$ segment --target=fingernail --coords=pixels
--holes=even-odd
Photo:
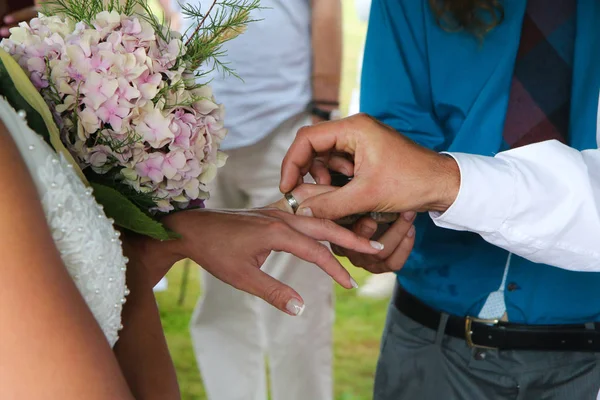
[[[411,211],[403,213],[403,216],[406,221],[412,221],[416,215],[417,214],[413,211]]]
[[[355,280],[351,277],[350,280],[352,287],[353,288],[355,289],[359,287],[359,286]]]
[[[8,37],[10,34],[10,32],[8,28],[1,28],[0,31],[0,35],[4,37]]]
[[[298,210],[297,214],[298,214],[302,216],[311,217],[313,216],[312,210],[309,208],[302,208]]]
[[[411,238],[415,235],[416,231],[415,227],[413,226],[412,225],[407,234],[407,235],[410,239]]]
[[[10,23],[14,22],[14,17],[11,15],[7,15],[9,16],[5,16],[4,21],[6,24],[10,24]]]
[[[376,241],[370,241],[371,246],[375,249],[379,250],[383,250],[384,249],[384,245],[383,244]]]
[[[289,313],[293,315],[298,316],[302,315],[303,312],[305,308],[305,306],[300,300],[293,298],[286,303],[286,309]]]

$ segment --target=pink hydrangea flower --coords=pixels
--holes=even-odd
[[[224,107],[216,103],[210,86],[195,87],[195,76],[180,60],[186,49],[181,36],[174,33],[168,42],[163,41],[143,18],[104,11],[98,14],[90,25],[61,18],[41,16],[11,29],[11,37],[1,42],[0,46],[10,53],[25,71],[51,107],[57,118],[57,125],[67,131],[62,135],[66,145],[80,163],[100,174],[110,174],[140,193],[149,194],[155,201],[155,207],[148,211],[165,212],[202,204],[208,197],[208,185],[226,158],[218,149],[227,131],[224,127]]]

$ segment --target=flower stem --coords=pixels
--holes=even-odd
[[[213,0],[213,2],[207,12],[202,19],[196,28],[193,33],[189,38],[186,43],[186,47],[187,47],[192,39],[199,31],[202,27],[206,19],[209,15],[216,4],[218,0]]]

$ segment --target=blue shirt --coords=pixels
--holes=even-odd
[[[480,42],[467,32],[449,33],[438,26],[426,0],[373,0],[363,66],[361,90],[361,110],[375,117],[424,146],[440,151],[445,150],[491,156],[507,147],[502,136],[515,60],[527,0],[508,0],[504,2],[505,20]],[[509,256],[508,252],[486,242],[476,234],[446,230],[435,226],[428,216],[422,215],[415,221],[417,237],[412,255],[398,275],[400,283],[411,293],[434,308],[456,315],[478,315],[489,294],[499,289]],[[504,294],[509,320],[517,323],[540,324],[576,323],[600,320],[600,273],[573,272],[531,262],[512,255]],[[596,123],[600,85],[600,29],[594,22],[600,20],[600,2],[593,0],[578,0],[578,6],[569,145],[580,150],[596,147]]]

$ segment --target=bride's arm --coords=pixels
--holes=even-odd
[[[129,259],[127,270],[127,284],[130,292],[123,310],[122,317],[124,327],[120,334],[120,338],[115,346],[114,351],[128,384],[136,399],[151,400],[179,400],[180,396],[175,369],[167,346],[153,289],[154,284],[150,280],[133,246],[138,237],[131,233],[126,233],[122,236],[124,250]]]
[[[0,266],[0,371],[0,398],[28,399],[95,400],[129,399],[133,398],[107,341],[64,266],[52,239],[35,188],[18,150],[4,126],[0,121],[0,252],[2,259]]]

